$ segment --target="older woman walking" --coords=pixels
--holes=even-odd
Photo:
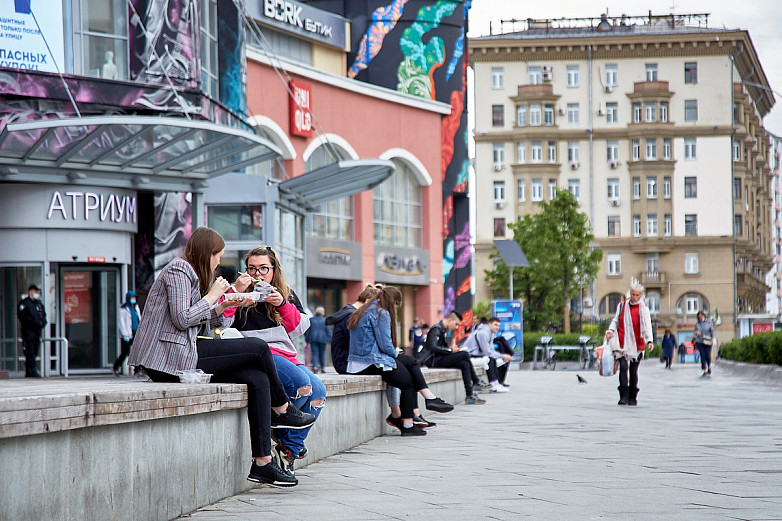
[[[615,358],[620,362],[618,391],[620,395],[619,405],[637,405],[638,383],[638,371],[640,363],[647,348],[651,350],[653,346],[653,337],[649,310],[643,299],[644,287],[636,282],[631,282],[630,296],[619,303],[615,316],[606,332],[606,340],[610,342],[615,335],[618,341],[611,343]]]

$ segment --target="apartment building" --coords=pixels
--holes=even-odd
[[[540,201],[549,200],[558,188],[566,188],[578,198],[594,229],[595,245],[605,253],[597,280],[582,301],[584,315],[610,316],[634,277],[646,287],[648,303],[658,330],[667,326],[687,340],[698,311],[721,315],[720,338],[733,338],[736,316],[764,311],[768,289],[764,277],[772,266],[769,138],[761,122],[775,101],[747,30],[709,29],[705,14],[635,17],[523,21],[509,32],[470,39],[470,60],[475,72],[476,221],[476,299],[492,298],[483,278],[495,238],[511,238],[507,224],[538,210]]]

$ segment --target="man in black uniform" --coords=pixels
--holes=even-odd
[[[34,284],[29,286],[28,291],[28,296],[21,301],[18,307],[17,316],[21,323],[21,330],[24,348],[26,372],[24,376],[40,378],[41,376],[37,370],[37,366],[36,359],[38,355],[42,330],[47,323],[46,314],[43,304],[40,301],[40,289]]]

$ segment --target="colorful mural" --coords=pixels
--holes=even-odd
[[[382,47],[384,38],[396,25],[408,0],[395,0],[389,5],[375,9],[372,14],[372,22],[362,39],[352,65],[348,71],[348,77],[355,78],[358,73],[366,68]]]

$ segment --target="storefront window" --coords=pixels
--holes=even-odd
[[[129,75],[128,56],[129,43],[127,33],[128,22],[127,13],[128,9],[125,0],[73,0],[74,16],[74,62],[76,74],[116,80],[127,80]]]
[[[208,226],[219,232],[226,241],[256,241],[261,242],[263,238],[263,217],[261,205],[243,206],[219,206],[209,205],[207,212]]]
[[[277,157],[274,159],[265,161],[248,166],[245,170],[247,174],[265,176],[269,179],[281,181],[285,179],[285,172],[283,158]],[[262,127],[255,127],[255,131],[258,136],[273,142],[275,141],[271,134]]]
[[[304,251],[303,216],[278,206],[275,210],[275,236],[274,247],[281,259],[282,264],[285,270],[286,278],[289,284],[294,290],[302,301],[306,298],[305,289]]]
[[[19,302],[27,295],[29,285],[34,284],[43,289],[41,266],[11,266],[9,267],[0,267],[0,369],[12,372],[19,371],[24,371],[24,361],[22,353],[22,344],[18,340],[21,336],[20,326],[16,313]],[[48,326],[42,333],[42,337],[48,337]],[[48,304],[44,293],[42,297],[44,305]],[[43,353],[43,346],[39,352]],[[50,316],[48,321],[52,321]]]
[[[412,171],[405,163],[399,160],[393,160],[396,167],[395,173],[373,190],[374,206],[374,240],[380,244],[416,248],[421,248],[421,188]]]
[[[319,206],[315,212],[311,214],[310,224],[308,234],[315,237],[349,241],[353,240],[353,212],[352,197],[348,196]],[[306,171],[310,172],[333,163],[337,161],[331,148],[344,160],[349,155],[337,145],[332,144],[329,148],[325,145],[315,149],[306,162]]]

